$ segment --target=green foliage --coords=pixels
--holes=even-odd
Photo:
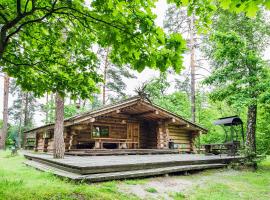
[[[256,106],[262,101],[267,99],[265,94],[269,93],[269,82],[270,78],[269,73],[268,63],[263,60],[263,54],[270,37],[270,27],[265,18],[263,12],[258,12],[255,18],[248,18],[242,14],[237,15],[226,12],[221,12],[216,16],[216,20],[212,27],[213,31],[210,35],[209,40],[205,40],[205,45],[203,49],[206,54],[210,59],[211,62],[212,72],[210,76],[204,80],[204,83],[212,86],[213,88],[210,98],[215,101],[224,101],[241,111],[242,117],[247,107]],[[251,114],[246,118],[251,120],[251,116],[253,116],[252,120],[247,122],[247,135],[255,135],[255,129],[251,128],[256,126],[256,118]],[[254,140],[247,136],[247,144],[252,144]],[[268,148],[264,147],[265,151]],[[263,136],[261,139],[265,140]],[[257,142],[258,145],[262,146]]]
[[[258,119],[256,132],[257,136],[256,140],[257,146],[257,151],[261,153],[261,154],[265,154],[269,155],[270,153],[270,122],[269,124],[270,116],[270,110],[269,105],[261,104],[259,104]]]
[[[170,85],[170,84],[167,80],[167,73],[160,73],[160,76],[158,78],[154,78],[146,83],[145,84],[145,90],[144,92],[148,94],[149,97],[153,100],[161,99],[166,92]]]
[[[146,188],[145,190],[150,193],[158,193],[158,192],[155,188],[151,187],[150,188]]]
[[[37,96],[41,96],[46,92],[60,93],[63,96],[68,93],[74,98],[80,97],[84,99],[92,97],[92,94],[99,92],[96,84],[102,81],[102,77],[97,72],[98,59],[95,50],[95,46],[107,47],[111,48],[110,55],[111,61],[115,64],[120,66],[128,64],[133,69],[141,71],[146,67],[158,69],[165,71],[168,67],[172,67],[175,71],[179,72],[182,68],[183,57],[181,55],[185,49],[185,42],[179,34],[166,35],[161,28],[154,24],[155,15],[153,14],[151,9],[155,7],[154,1],[149,0],[145,1],[135,1],[129,2],[110,0],[112,1],[91,1],[88,6],[80,0],[70,2],[68,1],[36,1],[34,6],[30,4],[22,3],[23,13],[29,13],[13,26],[5,31],[9,39],[2,57],[1,62],[2,70],[6,72],[11,76],[17,78],[17,83],[21,85],[24,90],[33,91]],[[16,2],[10,2],[3,5],[5,8],[4,16],[7,15],[9,20],[17,17]],[[16,37],[12,34],[17,30]]]
[[[12,102],[13,103],[11,107],[9,109],[9,117],[12,121],[14,124],[18,124],[19,125],[21,119],[21,125],[24,129],[28,129],[32,128],[34,124],[33,120],[35,112],[39,109],[39,104],[33,94],[29,92],[25,93],[22,90],[16,83],[17,82],[13,79],[11,82],[9,90],[10,93],[14,99]]]
[[[210,84],[216,86],[215,92],[211,94],[212,99],[217,100],[222,100],[227,99],[230,104],[236,103],[240,102],[240,105],[247,105],[251,104],[265,91],[268,84],[267,79],[267,75],[265,64],[259,55],[254,48],[250,49],[247,43],[249,42],[248,38],[246,39],[234,32],[229,33],[217,33],[212,36],[211,39],[212,44],[211,49],[211,54],[213,62],[214,68],[212,73],[205,81],[205,83]]]
[[[18,142],[16,141],[18,141],[18,137],[19,127],[18,125],[10,125],[8,129],[8,132],[6,140],[6,145],[8,146],[12,146],[14,145],[14,141]]]
[[[244,13],[247,17],[251,18],[255,18],[261,7],[264,7],[269,10],[270,8],[270,1],[268,0],[203,0],[199,1],[189,0],[166,0],[170,3],[174,3],[177,7],[186,7],[189,15],[191,15],[191,13],[195,13],[195,15],[199,17],[199,20],[197,20],[198,29],[200,32],[204,32],[206,30],[205,27],[207,28],[211,25],[213,16],[218,10],[219,13],[219,8],[223,10],[229,11],[231,13],[237,13],[235,14]]]
[[[170,196],[172,196],[174,200],[185,200],[186,199],[184,194],[183,194],[179,192],[176,193],[172,195]]]
[[[77,106],[73,104],[68,104],[70,105],[65,105],[64,110],[64,117],[67,118],[71,117],[75,115],[86,111],[86,109],[82,107],[81,108],[77,108]]]

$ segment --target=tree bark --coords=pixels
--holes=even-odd
[[[196,104],[195,79],[195,49],[194,32],[194,15],[193,13],[190,19],[190,46],[191,52],[190,57],[190,61],[191,79],[191,109],[192,121],[195,122],[196,120]]]
[[[48,121],[49,117],[49,95],[47,91],[46,96],[46,102],[45,117],[45,124],[48,124],[49,120]]]
[[[24,105],[25,101],[24,103],[25,98],[25,94],[23,92],[22,95],[21,103],[20,114],[19,126],[18,135],[18,148],[21,149],[21,145],[22,131],[23,118],[24,112]]]
[[[52,123],[55,119],[53,115],[53,107],[52,109],[54,100],[54,95],[55,94],[51,93],[50,98],[50,103],[48,109],[49,107],[48,115],[49,113],[49,118],[48,122],[51,123]]]
[[[56,118],[55,118],[54,137],[54,152],[53,157],[56,158],[64,158],[65,147],[63,131],[64,129],[64,100],[57,92],[56,94],[55,102],[56,106],[55,113]]]
[[[29,118],[29,107],[28,109],[29,101],[29,92],[26,92],[25,95],[24,111],[24,131],[26,127],[27,130],[29,123],[30,125]],[[23,139],[23,148],[25,147],[26,143],[26,135],[24,132]]]
[[[253,152],[256,153],[256,128],[257,110],[257,105],[250,105],[248,108],[247,125],[246,143],[247,148]]]
[[[107,47],[106,52],[106,54],[104,68],[104,72],[103,77],[104,75],[103,90],[103,105],[107,104],[106,103],[106,90],[107,78],[108,62],[108,56],[109,50]]]
[[[6,75],[4,77],[4,90],[3,107],[3,122],[2,135],[0,137],[0,149],[5,149],[5,143],[7,134],[8,126],[8,106],[9,90],[9,77],[10,76]]]

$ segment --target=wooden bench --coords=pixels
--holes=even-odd
[[[131,139],[126,139],[110,138],[93,138],[91,139],[95,141],[95,147],[93,148],[98,149],[104,149],[103,144],[112,144],[110,143],[116,144],[118,145],[118,149],[126,149],[128,148],[128,144],[138,144],[138,142],[131,141],[133,140]]]
[[[220,154],[225,153],[229,155],[235,155],[239,149],[240,147],[240,142],[238,141],[234,141],[230,142],[215,144],[205,144],[201,146],[205,149],[205,154],[213,154],[217,155]]]

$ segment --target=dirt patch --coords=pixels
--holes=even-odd
[[[210,170],[203,172],[187,176],[178,176],[158,177],[146,179],[143,184],[127,184],[123,182],[118,185],[119,191],[124,193],[129,194],[135,195],[141,199],[164,199],[168,200],[173,199],[173,194],[179,193],[184,194],[186,193],[194,187],[199,186],[205,184],[209,181],[213,181],[218,178],[229,176],[235,176],[239,174],[239,172],[232,170]],[[150,192],[149,188],[154,188],[157,192]]]

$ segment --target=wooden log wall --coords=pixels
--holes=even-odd
[[[70,149],[75,148],[77,144],[83,144],[83,143],[87,144],[93,143],[94,145],[92,138],[92,131],[94,126],[107,126],[109,129],[109,138],[125,139],[129,136],[127,134],[128,128],[128,124],[127,120],[123,120],[107,118],[98,118],[93,122],[89,124],[82,124],[71,127],[69,133],[66,144],[66,149]],[[138,133],[137,136],[133,133],[134,137],[138,137]]]
[[[192,139],[193,135],[191,131],[187,130],[184,129],[176,125],[169,125],[168,127],[169,133],[169,137],[178,147],[179,151],[186,152],[191,152],[192,150]]]

